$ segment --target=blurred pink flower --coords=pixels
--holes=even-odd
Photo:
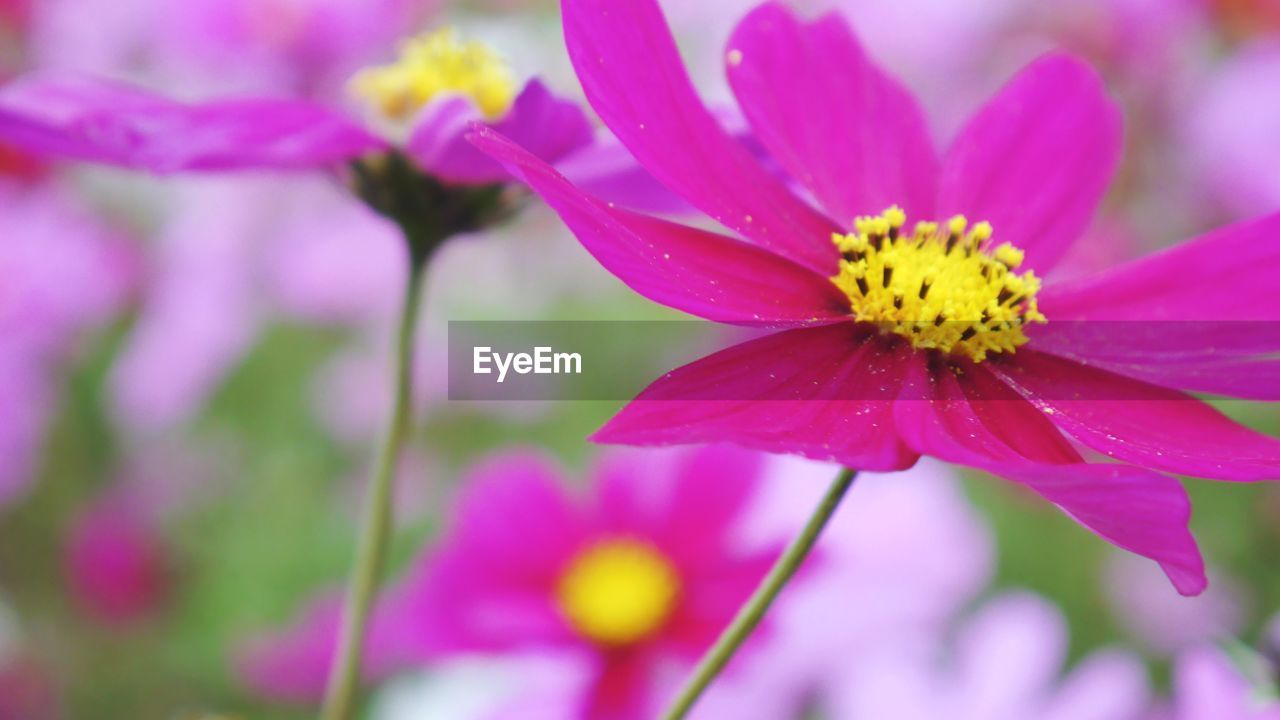
[[[283,181],[265,179],[250,182],[221,179],[182,180],[169,200],[174,215],[157,232],[143,292],[141,311],[111,372],[110,389],[116,420],[135,435],[152,435],[191,418],[257,338],[264,311],[260,297],[260,277],[254,272],[262,245],[271,241],[276,216],[272,193]]]
[[[244,644],[236,659],[238,675],[251,690],[277,701],[301,704],[317,702],[324,692],[337,646],[338,631],[343,615],[343,591],[339,588],[323,593],[302,609],[290,627],[254,638]]]
[[[82,204],[50,185],[17,185],[0,180],[0,337],[6,345],[18,345],[40,357],[56,357],[69,351],[77,333],[102,323],[118,312],[129,294],[137,272],[135,252],[122,236],[86,210]]]
[[[59,707],[57,691],[53,682],[44,670],[32,662],[20,658],[0,662],[0,720],[58,720],[65,717]]]
[[[1234,658],[1218,647],[1206,645],[1183,652],[1177,658],[1173,680],[1172,707],[1156,716],[1161,720],[1280,720],[1280,701],[1276,697],[1274,688],[1266,690],[1264,684],[1274,679],[1255,676],[1251,678],[1237,663],[1258,659],[1251,656]],[[1264,668],[1250,668],[1256,671],[1267,672]]]
[[[1276,171],[1280,158],[1280,99],[1276,92],[1260,92],[1260,88],[1272,88],[1280,84],[1280,38],[1270,38],[1238,51],[1202,75],[1191,110],[1182,117],[1183,138],[1193,169],[1206,184],[1214,200],[1233,216],[1247,216],[1280,208],[1280,175]]]
[[[850,669],[832,689],[829,712],[835,719],[890,718],[897,720],[1028,720],[1136,720],[1149,703],[1146,671],[1138,655],[1116,650],[1095,651],[1060,680],[1068,646],[1067,628],[1061,613],[1050,603],[1032,594],[1012,593],[991,600],[960,628],[952,643],[945,635],[937,635],[932,643],[887,647],[872,660]]]
[[[64,193],[47,184],[16,184],[0,177],[0,458],[0,505],[20,497],[34,474],[45,423],[54,403],[56,373],[73,350],[82,333],[113,318],[128,298],[137,273],[133,249],[119,236]]]
[[[1103,217],[1096,221],[1081,241],[1073,245],[1054,271],[1055,279],[1063,280],[1089,276],[1138,257],[1142,251],[1140,236],[1127,223],[1116,217]]]
[[[1185,55],[1207,53],[1207,48],[1199,45],[1206,16],[1203,0],[1167,0],[1155,3],[1144,0],[1084,0],[1057,7],[1051,7],[1033,0],[1020,0],[1022,7],[1017,23],[1024,32],[1034,32],[1084,55],[1134,92],[1153,93],[1152,99],[1162,99],[1160,95],[1170,89],[1172,76],[1186,60]]]
[[[928,109],[933,132],[952,135],[971,111],[998,87],[999,80],[1046,48],[1043,43],[1028,43],[1023,36],[1011,42],[1008,30],[1026,6],[1036,4],[1033,0],[821,0],[808,4],[838,10],[857,27],[870,52],[918,92],[922,102]]]
[[[669,687],[666,673],[692,664],[728,622],[779,551],[780,545],[757,543],[750,549],[735,541],[741,519],[761,481],[762,456],[732,448],[710,447],[697,450],[661,453],[615,452],[605,456],[595,471],[589,497],[572,498],[558,468],[533,452],[511,451],[484,462],[472,472],[451,515],[453,524],[437,547],[426,553],[379,603],[368,648],[370,674],[377,676],[448,657],[480,653],[505,655],[538,652],[576,656],[589,663],[591,679],[574,702],[578,716],[590,718],[642,717],[652,714],[659,690]],[[262,693],[279,697],[319,696],[333,643],[336,608],[324,600],[309,611],[295,630],[253,643],[241,667],[247,682]]]
[[[111,626],[129,626],[153,617],[160,609],[166,595],[168,567],[159,532],[138,504],[118,494],[108,492],[91,502],[76,518],[69,532],[64,550],[65,573],[74,598],[94,619]]]
[[[1172,590],[1158,571],[1149,564],[1127,554],[1113,553],[1107,563],[1104,587],[1111,609],[1126,630],[1147,650],[1169,656],[1185,648],[1234,636],[1241,628],[1244,614],[1236,583],[1210,572],[1212,584],[1204,594],[1195,598],[1182,597]]]
[[[264,252],[262,262],[265,300],[285,316],[312,323],[366,327],[372,324],[390,325],[402,292],[406,266],[399,229],[364,205],[344,199],[342,189],[331,183],[293,183],[288,191],[273,197],[278,221],[261,239]]]
[[[157,3],[155,39],[159,56],[175,61],[177,66],[162,69],[171,80],[200,78],[210,86],[221,85],[226,92],[289,90],[302,96],[338,99],[336,93],[363,63],[384,58],[400,36],[418,26],[423,19],[436,12],[441,0],[189,0]]]
[[[470,146],[463,138],[470,121],[487,122],[530,144],[549,163],[566,158],[591,144],[593,132],[585,116],[575,104],[555,97],[537,78],[529,81],[509,98],[494,99],[492,106],[480,106],[489,97],[477,91],[471,95],[445,91],[423,99],[421,109],[395,85],[397,68],[372,78],[370,91],[388,117],[367,126],[350,118],[331,98],[327,104],[269,87],[259,96],[189,102],[174,100],[134,86],[62,73],[32,74],[0,88],[0,138],[33,152],[155,172],[324,169],[397,147],[423,171],[446,183],[480,185],[504,181],[506,174],[499,165]],[[451,37],[438,34],[429,39],[412,42],[452,44],[454,53],[468,52]],[[394,123],[405,123],[393,133],[383,132]],[[405,48],[405,64],[418,51]],[[476,65],[471,72],[488,71]]]
[[[990,582],[995,566],[993,540],[981,517],[966,499],[957,477],[942,463],[925,460],[910,470],[890,475],[860,474],[855,485],[858,501],[842,507],[828,526],[819,545],[820,555],[803,583],[788,588],[771,610],[772,630],[759,641],[758,652],[734,661],[737,672],[716,683],[699,703],[699,718],[800,717],[804,709],[842,692],[850,677],[872,669],[882,655],[906,647],[931,646],[950,636],[955,617]],[[750,538],[789,538],[807,517],[835,469],[832,465],[777,455],[767,465],[764,484],[746,520]]]
[[[331,358],[316,375],[312,393],[316,416],[334,438],[356,447],[366,444],[380,430],[390,403],[391,391],[389,387],[390,357],[384,345],[371,339],[360,339],[356,344]],[[427,384],[415,382],[414,405],[420,408]],[[415,354],[415,380],[422,376],[423,354]],[[433,371],[430,375],[431,381],[439,381],[442,375]],[[428,357],[436,357],[433,348],[428,350]]]

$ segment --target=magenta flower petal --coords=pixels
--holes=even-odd
[[[35,77],[18,82],[0,89],[0,139],[18,143],[29,151],[159,172],[186,170],[300,169],[329,165],[385,148],[385,143],[339,113],[314,103],[271,99],[240,99],[188,104],[177,102],[132,87],[85,79]]]
[[[1052,421],[1091,448],[1118,459],[1162,471],[1216,479],[1252,481],[1280,478],[1280,441],[1237,424],[1208,405],[1184,393],[1152,385],[1028,349],[1020,350],[1012,363],[999,365],[993,369],[1049,416]]]
[[[489,460],[472,471],[465,481],[464,492],[457,501],[453,517],[455,541],[468,549],[470,564],[514,578],[525,577],[532,573],[557,570],[565,557],[576,549],[584,531],[580,509],[572,505],[561,485],[559,468],[535,451],[509,451]]]
[[[1177,712],[1172,716],[1178,720],[1197,720],[1220,717],[1224,720],[1280,720],[1280,702],[1265,697],[1236,661],[1221,648],[1209,644],[1181,653],[1177,659],[1174,674],[1174,698]]]
[[[1043,274],[1051,269],[1089,225],[1118,164],[1122,147],[1122,117],[1119,109],[1107,96],[1101,80],[1089,66],[1067,55],[1053,54],[1034,62],[1012,79],[963,129],[947,153],[943,163],[939,203],[942,218],[957,213],[993,224],[998,241],[1012,243],[1027,252],[1027,266]]]
[[[1255,399],[1280,400],[1280,325],[1280,289],[1269,270],[1280,263],[1280,217],[1279,213],[1216,230],[1180,245],[1079,280],[1047,286],[1041,294],[1040,307],[1055,322],[1034,332],[1036,348],[1165,386]]]
[[[729,348],[675,370],[654,382],[592,437],[594,441],[634,445],[668,445],[727,442],[763,451],[797,454],[871,471],[899,470],[911,466],[919,457],[899,440],[893,428],[892,405],[902,381],[903,352],[883,345],[873,336],[862,334],[849,322],[822,327],[790,330]]]
[[[933,216],[939,162],[922,111],[908,92],[896,81],[872,63],[842,17],[832,14],[812,23],[804,23],[783,5],[772,1],[759,7],[742,21],[728,44],[727,73],[738,100],[759,139],[792,176],[805,185],[837,221],[851,228],[855,216],[875,214],[892,205],[899,204],[913,217]]]
[[[554,584],[563,565],[584,541],[588,528],[580,509],[572,505],[559,480],[558,469],[541,455],[530,451],[509,451],[488,461],[470,473],[452,514],[452,534],[436,554],[429,556],[389,597],[372,631],[371,650],[375,666],[385,668],[410,659],[421,659],[446,651],[489,650],[525,643],[561,644],[570,640],[569,629],[554,606]]]
[[[1074,464],[1084,462],[1079,454],[1066,443],[1060,432],[1029,404],[980,366],[967,365],[959,376],[949,368],[930,369],[923,361],[915,360],[907,371],[902,399],[895,410],[896,427],[908,445],[921,452],[955,463],[977,467],[1012,464]]]
[[[951,416],[951,420],[966,424],[976,421],[981,427],[967,429],[961,424],[949,426],[950,432],[966,432],[973,430],[973,441],[980,444],[988,434],[999,444],[986,446],[986,451],[992,458],[1000,460],[1025,460],[1046,464],[1067,464],[1084,462],[1079,453],[1045,415],[982,365],[966,365],[959,375],[945,371],[935,373],[931,386],[936,400],[946,409],[959,408],[958,414]],[[962,464],[967,462],[963,459],[955,459]]]
[[[426,170],[446,181],[470,184],[496,183],[507,179],[507,174],[500,164],[478,150],[465,137],[471,123],[480,116],[468,99],[452,98],[435,110],[415,129],[406,146],[408,153]],[[591,143],[593,132],[590,124],[579,105],[556,97],[537,79],[529,82],[517,98],[507,115],[491,126],[498,132],[510,138],[537,157],[549,163],[555,163]]]
[[[501,651],[524,645],[551,647],[573,646],[578,642],[556,604],[554,592],[555,570],[539,569],[520,574],[516,569],[475,568],[469,561],[464,544],[452,543],[429,558],[429,567],[408,577],[401,587],[392,590],[376,613],[371,629],[368,649],[371,672],[380,677],[446,654]],[[537,543],[536,539],[521,534],[521,543]],[[569,554],[560,560],[567,563]]]
[[[1191,511],[1190,501],[1184,489],[1175,479],[1150,471],[1123,465],[1088,464],[1064,466],[1027,466],[989,469],[995,473],[1025,485],[1056,505],[1078,522],[1116,546],[1157,561],[1180,594],[1190,596],[1199,595],[1208,586],[1203,559],[1188,527]]]
[[[376,610],[367,652],[372,677],[460,654],[550,652],[589,659],[597,669],[578,695],[584,704],[626,714],[607,717],[645,717],[656,690],[665,685],[665,670],[692,662],[725,626],[779,550],[766,541],[748,539],[747,528],[736,525],[752,502],[763,464],[739,449],[713,447],[691,451],[644,454],[626,450],[612,456],[592,478],[593,498],[579,503],[540,456],[529,452],[505,452],[472,475],[440,543],[426,552],[404,580],[391,590]],[[565,604],[565,578],[580,570],[584,554],[621,542],[649,547],[673,571],[671,604],[654,625],[632,639],[609,639],[575,616]],[[608,593],[608,577],[577,578]],[[731,474],[733,482],[706,482],[715,473]]]
[[[167,563],[158,529],[130,499],[107,495],[95,501],[76,518],[68,533],[63,559],[67,582],[81,606],[97,620],[109,626],[125,627],[152,617],[160,610],[168,588]]]
[[[668,644],[676,651],[692,660],[713,644],[728,623],[748,600],[784,550],[784,542],[749,554],[738,554],[732,563],[725,563],[722,555],[727,551],[721,542],[721,558],[707,557],[702,566],[695,569],[701,585],[701,592],[686,599],[670,622]],[[808,566],[802,569],[797,579],[801,582],[806,581],[809,570],[821,563],[823,555],[820,551],[811,556]],[[761,633],[761,639],[772,633],[772,625],[768,624]]]
[[[688,571],[705,571],[722,559],[724,538],[745,511],[761,485],[765,456],[729,445],[710,445],[690,452],[678,453],[618,449],[604,455],[595,474],[599,478],[595,511],[610,531],[660,539],[662,549]]]
[[[1131,466],[1087,464],[1071,460],[1069,455],[1033,457],[1024,454],[1026,444],[1010,445],[1011,438],[1027,438],[1027,430],[1013,423],[1034,423],[1028,416],[1008,417],[993,422],[992,412],[1009,413],[1017,404],[977,383],[966,390],[950,371],[936,373],[931,380],[920,363],[907,378],[908,398],[896,403],[895,425],[914,450],[953,462],[973,466],[1025,485],[1060,508],[1078,522],[1115,545],[1157,561],[1182,594],[1197,595],[1207,585],[1203,561],[1188,528],[1191,504],[1179,482],[1166,476]],[[921,394],[920,388],[933,388],[933,398]],[[969,399],[977,392],[984,400]]]
[[[658,302],[710,320],[739,323],[807,323],[820,319],[834,319],[847,315],[847,301],[827,278],[789,260],[738,240],[616,208],[582,193],[548,165],[491,130],[478,126],[471,138],[477,146],[505,165],[542,196],[602,264],[639,293]]]
[[[1082,279],[1046,287],[1040,295],[1040,307],[1053,319],[1124,321],[1280,321],[1280,284],[1276,284],[1273,269],[1280,265],[1280,212],[1263,217],[1221,228],[1181,244]]]
[[[242,682],[256,693],[281,701],[303,704],[322,698],[337,647],[337,640],[343,606],[342,593],[336,591],[322,594],[306,608],[293,626],[278,632],[253,638],[238,651],[235,660],[236,672]]]
[[[648,667],[651,661],[644,653],[620,653],[604,659],[603,666],[596,681],[581,706],[571,717],[607,720],[644,720],[652,711],[648,708],[652,703],[655,688]]]
[[[708,215],[759,244],[826,273],[835,265],[837,255],[829,237],[839,227],[806,205],[725,132],[697,97],[681,62],[672,37],[654,0],[640,0],[622,3],[609,0],[565,0],[562,4],[567,47],[589,102],[611,130],[645,168],[659,180]]]
[[[1040,351],[1166,387],[1246,398],[1272,400],[1280,399],[1280,362],[1274,355],[1280,351],[1280,324],[1270,321],[1200,321],[1194,320],[1114,321],[1100,320],[1062,320],[1032,330],[1033,347]]]
[[[567,177],[573,184],[589,194],[606,201],[634,210],[658,214],[689,214],[692,209],[684,199],[674,194],[639,165],[629,151],[614,138],[601,132],[590,146],[578,151],[555,165],[556,169]]]

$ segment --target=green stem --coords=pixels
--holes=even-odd
[[[762,582],[713,646],[703,657],[675,701],[663,716],[663,720],[680,720],[687,717],[694,705],[758,625],[784,587],[794,575],[810,552],[844,496],[854,482],[857,471],[845,468],[835,478],[801,532],[789,545]]]
[[[322,720],[350,720],[353,716],[359,686],[362,652],[371,606],[380,580],[391,529],[393,480],[396,474],[400,451],[411,424],[412,367],[413,349],[426,263],[414,253],[404,297],[396,345],[394,399],[390,419],[377,454],[373,473],[367,491],[355,562],[351,573],[336,661],[331,671],[321,716]]]

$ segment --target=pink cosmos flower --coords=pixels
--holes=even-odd
[[[643,445],[723,442],[829,460],[873,472],[907,468],[924,453],[988,471],[1025,485],[1113,544],[1158,561],[1180,592],[1195,595],[1206,587],[1202,558],[1187,528],[1190,502],[1171,472],[1239,482],[1280,477],[1280,442],[1236,424],[1183,389],[1262,399],[1280,398],[1275,332],[1266,330],[1280,303],[1268,269],[1280,256],[1280,214],[1225,228],[1173,249],[1070,282],[1040,283],[1092,219],[1120,157],[1122,118],[1091,69],[1067,55],[1049,54],[1020,71],[939,154],[911,95],[866,56],[848,26],[836,15],[804,23],[779,3],[766,3],[744,18],[725,53],[729,78],[745,117],[794,188],[730,139],[696,98],[653,0],[563,0],[564,23],[569,53],[593,108],[649,172],[742,239],[632,213],[593,198],[500,134],[478,126],[472,140],[533,186],[604,266],[648,298],[713,321],[791,329],[737,346],[666,374],[594,435],[597,441]],[[1092,462],[1077,446],[1119,462]]]
[[[406,28],[419,27],[423,18],[433,13],[441,3],[435,0],[196,0],[179,3],[151,1],[150,20],[158,25],[153,41],[164,58],[177,61],[177,68],[155,68],[173,78],[189,82],[194,74],[214,85],[231,83],[227,90],[275,90],[287,88],[302,96],[330,98],[366,59],[382,56]]]
[[[1174,670],[1172,707],[1156,715],[1159,720],[1280,720],[1280,701],[1265,686],[1267,679],[1249,676],[1239,664],[1242,658],[1233,658],[1220,648],[1212,646],[1202,646],[1185,651],[1178,657]],[[1263,668],[1251,668],[1263,672]]]
[[[323,168],[400,146],[421,170],[452,184],[485,184],[502,181],[506,176],[497,164],[476,152],[462,139],[468,122],[482,120],[529,143],[541,157],[554,163],[591,143],[592,129],[578,106],[557,98],[536,78],[520,89],[499,57],[483,45],[459,42],[448,29],[407,42],[398,63],[365,71],[353,80],[353,90],[368,102],[385,132],[355,121],[339,108],[313,101],[278,97],[245,97],[197,102],[178,102],[132,86],[75,76],[33,74],[0,89],[0,138],[35,152],[156,172]]]
[[[806,708],[832,708],[856,676],[875,673],[880,663],[892,661],[894,668],[933,673],[934,658],[913,650],[914,665],[898,664],[906,648],[940,648],[953,635],[956,618],[992,580],[995,564],[993,538],[948,466],[927,459],[908,471],[887,475],[863,474],[858,477],[859,502],[843,506],[823,533],[820,558],[803,581],[781,595],[770,612],[770,632],[758,641],[757,651],[734,661],[735,673],[716,682],[698,704],[696,718],[800,718]],[[760,540],[791,537],[810,514],[824,485],[837,468],[789,456],[772,456],[746,525]],[[852,717],[898,717],[889,712]]]
[[[72,346],[76,333],[106,321],[127,300],[137,269],[133,250],[120,234],[89,212],[80,202],[51,186],[13,184],[0,179],[0,336],[6,345],[20,345],[40,357],[64,355]]]
[[[128,300],[136,275],[136,262],[131,248],[116,231],[106,226],[67,195],[46,184],[27,185],[0,179],[0,459],[0,506],[23,494],[35,473],[44,427],[55,399],[54,374],[84,332],[109,320]]]
[[[1280,139],[1274,131],[1280,121],[1280,102],[1275,93],[1258,93],[1257,88],[1273,86],[1280,81],[1280,39],[1273,37],[1237,51],[1210,71],[1196,90],[1199,97],[1194,110],[1182,117],[1182,134],[1189,160],[1208,186],[1209,193],[1217,203],[1232,213],[1253,213],[1280,205],[1280,181],[1273,169],[1280,158]]]
[[[1104,591],[1113,614],[1132,638],[1145,650],[1166,657],[1188,648],[1235,636],[1239,632],[1247,614],[1239,584],[1211,569],[1209,573],[1212,583],[1206,592],[1195,598],[1180,597],[1170,587],[1155,567],[1134,556],[1116,553],[1107,560]]]
[[[278,178],[254,179],[200,177],[171,182],[166,204],[174,215],[154,235],[140,312],[109,376],[116,423],[136,437],[159,435],[192,418],[229,371],[258,339],[269,305],[262,300],[258,256],[276,236],[279,209],[293,201],[294,183]],[[321,196],[332,200],[337,192]]]
[[[771,612],[769,629],[749,652],[734,661],[732,672],[712,686],[696,707],[698,718],[801,718],[806,708],[829,707],[855,677],[889,657],[896,662],[903,647],[939,649],[950,642],[956,617],[990,581],[994,568],[992,538],[947,465],[927,460],[900,474],[859,476],[860,502],[842,507],[823,534],[820,560],[807,568],[804,579],[781,596]],[[379,687],[374,704],[378,718],[448,717],[452,720],[559,720],[583,716],[580,700],[596,681],[595,659],[529,645],[504,649],[500,655],[480,653],[442,658]],[[737,523],[734,548],[765,546],[792,535],[806,519],[833,466],[789,456],[765,456],[759,485]],[[276,671],[281,679],[309,664],[308,656],[278,651]],[[944,673],[935,669],[937,658],[916,652],[912,672]],[[1129,674],[1096,684],[1111,688],[1127,686]],[[1038,648],[1053,661],[1058,646],[1048,642]],[[989,662],[993,673],[1010,669]],[[297,639],[295,649],[306,648],[306,640]],[[964,685],[975,696],[980,685]]]
[[[124,497],[108,493],[86,507],[76,519],[67,539],[64,555],[65,572],[74,596],[81,606],[96,619],[111,626],[126,626],[146,619],[158,611],[168,585],[166,563],[157,531],[135,503]]]
[[[974,720],[1136,720],[1148,706],[1149,689],[1142,661],[1136,654],[1114,649],[1096,651],[1060,678],[1068,647],[1067,627],[1060,611],[1047,601],[1026,593],[1010,593],[989,601],[960,628],[953,641],[937,635],[933,643],[881,649],[881,655],[851,671],[833,686],[827,712],[836,719],[889,718],[896,720],[928,720],[941,717]]]
[[[515,450],[492,458],[471,472],[452,515],[453,523],[438,546],[423,556],[377,608],[367,651],[371,673],[379,676],[432,660],[475,653],[546,653],[577,658],[589,665],[591,677],[575,714],[592,718],[623,718],[652,716],[655,693],[677,677],[664,674],[691,664],[727,624],[781,548],[773,542],[744,549],[733,534],[761,478],[762,457],[742,450],[715,446],[673,454],[617,452],[605,457],[593,474],[590,494],[579,499],[570,495],[559,469],[538,454]],[[322,598],[307,613],[299,627],[251,646],[242,669],[250,684],[267,694],[296,699],[319,695],[332,651],[338,600]]]

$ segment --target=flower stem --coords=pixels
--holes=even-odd
[[[401,449],[411,423],[412,365],[414,338],[420,306],[426,262],[414,253],[403,300],[395,352],[393,405],[389,422],[377,454],[373,473],[367,491],[355,562],[350,577],[341,633],[321,715],[322,720],[350,720],[353,716],[359,683],[361,660],[370,611],[382,571],[390,533],[392,510],[392,489]]]
[[[784,587],[797,571],[814,546],[824,528],[854,481],[857,471],[845,467],[835,478],[801,532],[790,544],[746,603],[709,651],[704,655],[674,702],[663,716],[663,720],[682,720],[758,625]]]

